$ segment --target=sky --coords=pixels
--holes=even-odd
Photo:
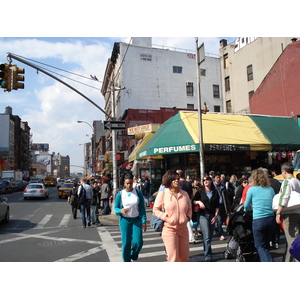
[[[93,120],[104,120],[104,114],[92,104],[78,94],[54,79],[45,74],[38,72],[33,68],[13,59],[12,63],[25,69],[25,88],[6,92],[0,91],[0,112],[4,113],[6,106],[12,107],[14,115],[18,115],[22,121],[27,122],[31,129],[32,143],[49,143],[49,152],[59,153],[64,156],[70,155],[71,172],[81,172],[82,168],[74,166],[83,166],[83,144],[89,142],[93,131],[88,124],[76,122],[80,119],[92,125]],[[56,74],[52,74],[78,90],[104,109],[104,99],[101,93],[102,82],[108,59],[109,59],[115,42],[125,42],[128,37],[4,37],[0,39],[0,53],[1,63],[7,63],[7,53],[15,54],[22,57],[29,62],[67,77],[62,77]],[[195,37],[153,37],[151,42],[155,45],[162,45],[195,51]],[[199,44],[205,42],[205,52],[218,54],[220,37],[199,37]],[[99,81],[91,80],[90,75],[96,76]],[[227,37],[228,42],[235,41],[234,37]],[[62,70],[53,69],[49,66],[53,66]],[[73,74],[62,71],[65,70]]]
[[[80,2],[55,0],[48,2],[37,0],[16,0],[10,5],[4,4],[1,17],[0,52],[0,63],[6,63],[6,53],[9,52],[85,76],[95,75],[102,81],[107,61],[110,57],[114,42],[123,42],[128,37],[140,36],[152,37],[155,44],[194,50],[195,44],[194,37],[199,37],[199,42],[205,40],[205,51],[218,54],[218,50],[220,37],[261,36],[298,36],[298,18],[291,14],[292,5],[274,5],[274,1],[253,1],[248,5],[236,0],[222,1],[197,1],[181,2],[159,1],[143,2],[131,0],[99,1],[87,0]],[[4,112],[5,106],[12,106],[14,115],[19,115],[23,121],[27,121],[31,129],[33,143],[50,143],[50,151],[70,156],[71,165],[83,166],[83,147],[79,145],[90,141],[86,134],[92,134],[90,127],[85,124],[78,124],[76,120],[83,120],[90,123],[94,120],[103,119],[103,114],[79,95],[47,76],[14,60],[19,67],[25,67],[25,89],[5,93],[0,89],[0,112]],[[24,278],[34,278],[36,285],[41,287],[55,272],[56,280],[56,289],[51,290],[46,286],[48,298],[57,296],[57,291],[70,297],[70,292],[68,279],[73,280],[69,273],[85,271],[72,264],[39,264],[31,264],[29,273],[27,265],[16,265],[19,275],[24,270]],[[94,87],[89,87],[68,80],[67,82],[86,95],[100,106],[104,104],[103,98],[100,92],[101,83],[68,74],[66,75]],[[190,278],[198,275],[196,267],[187,264],[180,266],[180,273],[189,275],[180,277],[183,286],[190,284]],[[276,279],[278,266],[265,277],[265,266],[261,265],[262,277],[258,276],[257,284],[265,286],[272,283]],[[206,291],[212,291],[215,283],[209,279],[214,275],[214,269],[202,265],[201,270],[210,276],[201,280],[201,285],[206,286]],[[96,267],[101,268],[102,274],[114,267],[119,275],[128,274],[128,267],[123,265],[100,265],[96,261]],[[174,276],[166,276],[159,292],[162,297],[170,297],[170,290],[163,287],[173,285]],[[7,282],[7,293],[14,291],[15,296],[23,295],[29,282],[22,280],[17,290]],[[244,270],[254,266],[249,264],[240,269],[242,265],[232,264],[228,277],[242,271],[246,274],[254,274]],[[105,282],[106,288],[104,292],[111,293],[115,287],[115,281],[110,279]],[[166,273],[178,274],[178,265],[165,265]],[[81,299],[87,292],[74,288],[74,299]],[[9,264],[5,270],[5,274],[14,276],[16,269]],[[40,298],[41,288],[34,291],[30,289],[30,296],[35,299]],[[179,294],[186,297],[186,288],[174,289],[177,298]],[[128,281],[121,280],[119,290],[128,290]],[[146,273],[156,272],[156,264],[151,264],[147,269]],[[134,270],[144,274],[144,266],[137,264]],[[81,172],[81,168],[70,167],[72,172]],[[141,286],[145,283],[145,276],[140,276]],[[281,293],[287,294],[284,288],[281,292],[276,289],[276,296]],[[38,279],[34,274],[43,274]],[[240,285],[241,293],[245,286]]]
[[[75,73],[71,74],[43,66],[78,82],[53,74],[78,90],[104,109],[104,99],[100,92],[104,73],[115,42],[125,42],[127,38],[137,36],[151,36],[153,44],[186,49],[195,51],[195,36],[199,37],[199,44],[204,41],[206,53],[218,54],[220,36],[227,37],[229,44],[240,36],[269,36],[261,28],[272,28],[278,37],[282,32],[279,22],[271,26],[267,17],[263,12],[264,4],[260,3],[261,10],[257,11],[253,6],[244,12],[219,10],[218,1],[214,1],[214,7],[207,3],[196,9],[197,2],[191,1],[186,5],[177,5],[173,3],[171,8],[167,1],[153,1],[141,7],[137,1],[114,1],[114,5],[103,3],[95,8],[94,1],[86,0],[83,5],[74,5],[70,8],[70,2],[53,0],[39,8],[37,0],[17,1],[13,11],[13,15],[4,13],[1,17],[2,24],[10,25],[2,29],[0,40],[0,63],[6,63],[8,52],[45,64]],[[71,172],[81,172],[83,164],[83,144],[89,142],[93,130],[85,123],[78,124],[77,119],[93,124],[93,120],[104,120],[104,114],[85,99],[59,82],[40,72],[13,59],[12,63],[25,68],[25,89],[14,90],[8,93],[0,89],[0,113],[4,113],[5,107],[12,106],[13,113],[28,123],[31,129],[33,143],[49,143],[50,151],[70,156]],[[246,15],[260,20],[269,26],[258,27],[260,35],[255,32],[253,24],[245,19]],[[91,80],[90,75],[96,76],[99,81]],[[284,13],[288,8],[282,7],[279,13]],[[229,1],[235,5],[240,5],[238,1]],[[297,27],[289,32],[292,36]],[[34,15],[31,11],[35,6]]]

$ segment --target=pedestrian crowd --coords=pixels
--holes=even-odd
[[[213,262],[212,239],[214,232],[222,242],[226,240],[228,220],[242,206],[246,214],[251,210],[252,220],[252,234],[258,257],[257,261],[266,262],[274,262],[273,258],[269,251],[271,247],[278,249],[282,227],[286,241],[286,246],[283,261],[288,262],[297,261],[289,252],[293,242],[300,234],[300,209],[286,209],[293,191],[300,193],[300,180],[293,176],[293,164],[285,163],[280,167],[283,178],[282,183],[273,178],[274,174],[263,168],[256,169],[240,178],[233,174],[226,180],[226,175],[211,171],[202,178],[194,177],[192,183],[184,177],[184,170],[169,170],[163,175],[162,182],[153,204],[153,215],[164,221],[161,235],[164,245],[168,262],[188,262],[190,244],[198,243],[201,236],[203,243],[204,262]],[[118,217],[122,243],[122,257],[125,262],[136,261],[143,246],[143,232],[147,230],[146,206],[150,206],[150,183],[148,178],[142,186],[130,172],[124,174],[121,180],[121,190],[115,195],[114,209]],[[75,184],[69,195],[68,200],[72,207],[73,218],[76,218],[77,207],[80,207],[83,228],[92,224],[102,225],[99,219],[99,208],[103,214],[110,214],[109,202],[112,195],[112,189],[109,179],[104,177],[101,182],[97,181],[88,184],[84,178],[79,186]],[[273,199],[276,194],[279,196],[277,211],[273,210]],[[74,204],[77,195],[79,206]]]
[[[111,213],[110,201],[112,200],[112,196],[113,192],[110,177],[104,176],[100,179],[88,180],[85,178],[80,179],[80,184],[74,183],[72,190],[70,190],[67,201],[71,206],[73,219],[77,219],[77,210],[80,210],[81,214],[81,222],[82,228],[86,228],[86,226],[91,226],[92,223],[98,226],[102,225],[98,217],[102,215],[107,215]]]

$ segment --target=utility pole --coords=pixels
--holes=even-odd
[[[112,137],[112,141],[113,163],[113,203],[117,192],[118,185],[117,176],[117,162],[116,153],[117,153],[116,146],[117,148],[116,142],[117,144],[116,137],[116,130],[111,130]],[[112,91],[112,113],[111,111],[112,120],[115,120],[115,91],[116,89],[113,82]],[[114,212],[114,205],[112,205],[112,212]]]
[[[200,177],[201,181],[204,177],[205,173],[204,156],[203,141],[203,132],[202,121],[201,100],[201,73],[200,64],[204,61],[205,57],[204,52],[204,44],[203,42],[199,48],[198,45],[198,39],[197,37],[195,38],[196,44],[196,53],[197,73],[198,93],[198,118],[199,138],[199,150],[200,170]]]
[[[113,198],[112,209],[112,213],[114,213],[114,205],[115,197],[117,193],[118,189],[118,185],[117,168],[117,156],[116,158],[117,152],[117,147],[116,130],[111,130],[112,140],[112,153],[113,159],[112,157],[113,163]],[[114,122],[116,118],[115,115],[115,91],[118,90],[122,90],[126,88],[119,88],[115,87],[114,81],[111,88],[112,95],[111,112],[111,117]],[[114,75],[113,73],[113,77],[114,79]]]

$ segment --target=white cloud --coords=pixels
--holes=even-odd
[[[78,124],[76,120],[83,120],[91,124],[96,120],[104,120],[103,113],[85,99],[62,84],[42,73],[38,73],[32,68],[25,66],[26,71],[25,78],[25,89],[1,94],[0,103],[3,108],[9,105],[13,107],[13,114],[19,115],[23,121],[27,121],[31,129],[34,143],[50,143],[50,151],[70,156],[72,165],[83,165],[83,147],[78,145],[91,141],[85,134],[91,134],[91,128],[86,124]],[[95,75],[102,82],[107,62],[110,57],[113,47],[113,42],[125,41],[125,38],[110,39],[90,38],[43,39],[31,38],[0,38],[0,55],[4,59],[6,52],[10,52],[85,76]],[[195,37],[178,38],[174,37],[170,38],[155,37],[151,40],[156,44],[191,50],[195,50]],[[99,90],[62,78],[57,76],[81,92],[104,109],[104,100]],[[218,53],[219,37],[205,38],[206,47],[205,51],[216,54]],[[56,70],[59,73],[78,81],[101,89],[101,83]],[[17,61],[12,62],[21,65]]]

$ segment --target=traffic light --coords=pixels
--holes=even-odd
[[[12,68],[13,68],[12,73],[13,71],[12,82],[12,87],[14,90],[23,89],[24,89],[24,83],[23,83],[19,81],[24,81],[25,79],[23,75],[18,75],[20,74],[24,74],[26,69],[17,67],[17,65],[13,65]]]
[[[11,77],[12,71],[9,64],[1,64],[0,67],[0,87],[4,89],[4,91],[11,91]]]

